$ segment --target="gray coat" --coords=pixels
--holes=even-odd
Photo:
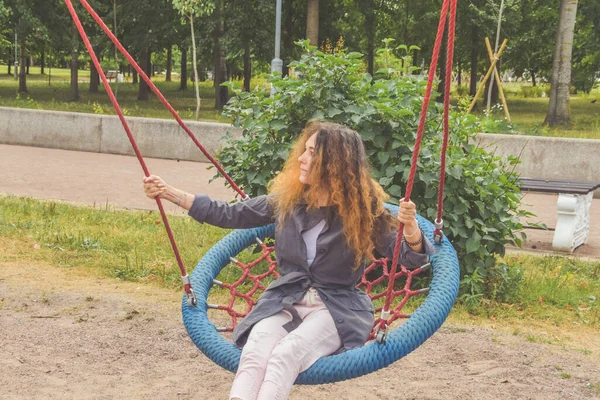
[[[342,351],[363,346],[372,330],[374,319],[374,307],[368,295],[355,287],[364,273],[364,262],[355,270],[355,254],[348,246],[343,234],[341,220],[331,207],[307,210],[306,205],[300,204],[282,226],[278,226],[275,232],[275,251],[281,277],[270,284],[251,311],[234,329],[234,342],[240,347],[244,345],[254,324],[285,309],[292,314],[293,320],[284,326],[289,331],[295,329],[301,321],[292,304],[300,301],[310,287],[316,288],[334,320],[343,345]],[[198,195],[189,211],[189,215],[199,222],[226,228],[244,229],[262,226],[275,222],[275,215],[266,195],[233,204],[212,200],[208,196]],[[425,254],[415,253],[406,243],[402,244],[400,262],[408,268],[415,268],[427,263],[429,254],[436,251],[429,241],[424,237]],[[303,232],[313,227],[324,218],[326,223],[317,239],[315,259],[309,268],[307,261],[306,247],[302,236]],[[392,259],[397,233],[395,229],[379,240],[380,245],[376,250],[386,257]]]

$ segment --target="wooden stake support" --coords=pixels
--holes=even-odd
[[[496,82],[498,86],[499,94],[503,105],[505,116],[508,122],[511,122],[511,119],[503,89],[501,79],[497,68],[494,67],[494,73]],[[494,57],[489,38],[485,38],[486,45],[488,52],[488,56],[491,62]]]
[[[507,45],[508,39],[504,40],[500,48],[496,54],[493,54],[490,43],[488,38],[486,36],[486,45],[488,49],[488,54],[490,59],[491,65],[488,71],[469,108],[468,113],[472,112],[473,108],[474,108],[477,101],[485,89],[485,85],[490,77],[492,73],[495,73],[495,78],[498,84],[499,88],[499,92],[502,99],[505,112],[508,121],[511,121],[507,106],[506,101],[502,87],[500,77],[498,72],[496,68],[496,65],[500,58]]]

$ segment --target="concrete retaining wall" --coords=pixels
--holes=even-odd
[[[600,140],[538,137],[534,136],[491,134],[479,134],[476,140],[479,145],[490,151],[502,156],[511,155],[520,156],[521,162],[517,168],[521,176],[531,178],[569,180],[592,182],[600,182]],[[596,190],[594,197],[600,198],[600,190]]]
[[[133,155],[133,151],[119,119],[115,116],[8,108],[0,107],[0,143],[7,144],[56,148],[71,150]],[[522,162],[518,168],[520,175],[535,178],[558,179],[568,179],[586,181],[600,181],[600,140],[553,138],[514,135],[480,134],[476,140],[478,144],[499,155],[521,155]],[[127,120],[143,155],[149,157],[198,161],[208,161],[176,121],[128,117]],[[224,144],[221,139],[229,129],[236,136],[241,132],[227,124],[187,121],[185,122],[210,154],[215,154]],[[595,196],[600,197],[600,189]]]
[[[127,155],[134,155],[132,147],[118,117],[103,115],[34,110],[0,107],[0,143],[5,144],[19,145]],[[127,121],[140,150],[145,157],[199,161],[208,161],[182,128],[173,120],[126,117]],[[230,129],[235,134],[239,134],[239,130],[225,124],[205,122],[186,121],[186,124],[210,154],[214,155],[224,143],[220,140]]]

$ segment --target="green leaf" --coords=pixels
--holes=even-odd
[[[388,193],[391,195],[397,198],[401,198],[402,194],[402,189],[400,186],[396,185],[392,185],[390,188],[389,186]]]
[[[388,161],[390,157],[389,153],[387,152],[382,152],[378,153],[378,159],[380,163],[380,164],[385,165]]]
[[[327,114],[329,118],[333,118],[343,113],[343,111],[339,109],[332,107],[331,107],[327,109]]]
[[[325,119],[325,118],[324,114],[322,110],[318,110],[309,118],[312,119],[321,120]]]
[[[480,240],[473,237],[471,237],[467,240],[466,245],[466,250],[467,254],[472,253],[478,250],[480,246]]]

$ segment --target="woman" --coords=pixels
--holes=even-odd
[[[275,249],[281,276],[268,287],[250,313],[234,329],[234,342],[243,349],[239,366],[230,394],[230,399],[287,399],[297,375],[311,366],[318,358],[364,345],[374,324],[374,309],[369,297],[354,286],[363,274],[366,261],[371,259],[373,248],[391,260],[396,240],[398,222],[384,207],[385,193],[379,184],[371,178],[369,166],[360,135],[347,127],[329,122],[313,121],[308,123],[293,149],[284,169],[270,184],[270,194],[234,204],[211,200],[206,196],[189,194],[165,184],[159,177],[151,176],[144,180],[145,194],[151,198],[159,196],[189,210],[189,215],[198,221],[226,228],[249,228],[275,223]],[[400,262],[408,268],[416,268],[426,263],[430,253],[434,250],[417,225],[415,204],[409,201],[400,203],[398,220],[405,225]]]

